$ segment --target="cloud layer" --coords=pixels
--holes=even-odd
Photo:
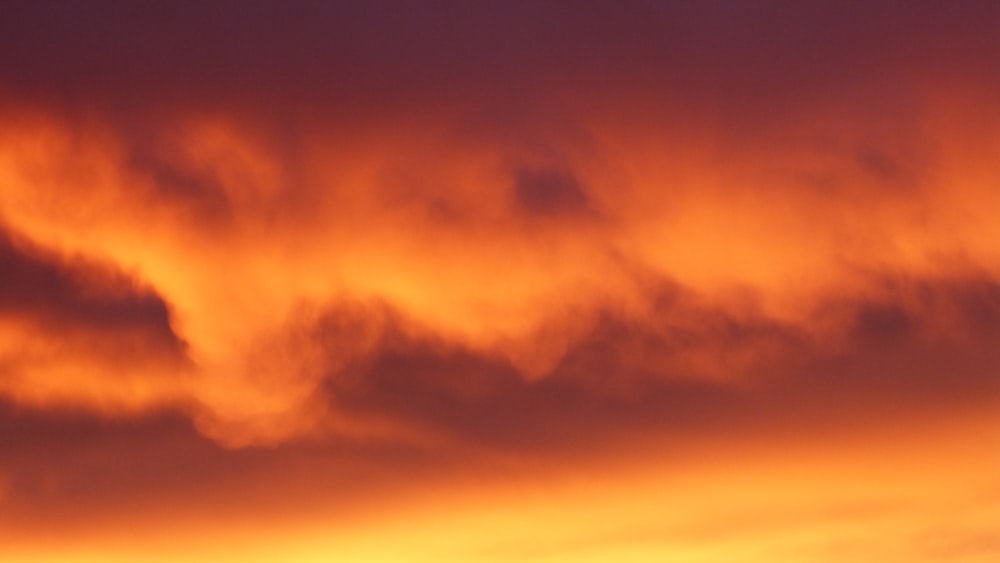
[[[419,528],[383,521],[411,514],[394,493],[445,522],[465,512],[484,527],[500,518],[511,546],[472,533],[449,557],[506,560],[579,560],[639,553],[696,557],[828,560],[837,548],[919,561],[956,553],[989,557],[998,545],[988,522],[996,482],[973,467],[994,467],[997,458],[969,446],[939,465],[955,488],[923,495],[932,473],[918,472],[882,507],[883,468],[899,471],[948,444],[995,439],[1000,327],[1000,150],[999,9],[991,2],[879,4],[753,2],[736,5],[630,2],[623,4],[388,2],[343,5],[246,2],[238,12],[192,2],[150,7],[105,1],[78,6],[14,1],[0,26],[0,429],[0,505],[4,535],[39,534],[50,519],[98,558],[112,553],[88,542],[133,519],[153,543],[157,520],[236,529],[271,529],[270,505],[304,527],[356,517],[405,538]],[[512,506],[530,507],[547,482],[574,492],[574,471],[590,475],[595,489],[564,494],[627,513],[592,545],[593,524],[573,517],[581,502],[564,499],[566,529],[528,533],[502,516],[509,487]],[[691,519],[651,528],[659,513],[625,485],[633,479],[666,498],[680,490],[648,476],[661,467],[671,480],[691,470],[704,502],[688,498]],[[743,512],[771,515],[773,524],[724,535],[733,552],[701,553],[702,522]],[[839,460],[858,478],[833,486],[872,510],[840,506],[821,486]],[[757,468],[729,505],[709,492],[734,478],[732,462]],[[914,539],[915,552],[851,529],[856,522]],[[918,512],[952,506],[962,530],[907,514],[907,502]],[[783,476],[802,471],[799,506],[775,489]],[[816,515],[812,543],[789,529],[802,512]],[[770,491],[780,508],[742,497],[755,487]],[[899,452],[867,446],[868,441],[906,444]],[[812,465],[828,440],[836,453]],[[469,507],[478,498],[498,513]]]

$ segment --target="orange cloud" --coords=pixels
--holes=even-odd
[[[580,116],[592,141],[587,149],[565,149],[559,161],[527,162],[511,149],[488,142],[458,144],[439,125],[435,134],[391,133],[348,144],[332,135],[303,136],[293,157],[267,134],[223,118],[179,120],[140,142],[102,125],[26,118],[4,145],[5,211],[11,229],[66,253],[83,253],[118,264],[154,288],[170,307],[157,313],[185,343],[194,375],[177,378],[173,393],[203,407],[202,424],[220,439],[232,432],[234,443],[278,440],[321,427],[323,418],[338,419],[312,398],[327,380],[378,351],[388,313],[408,338],[438,340],[510,364],[528,380],[548,377],[609,320],[625,332],[614,353],[632,372],[739,381],[767,361],[779,361],[798,346],[842,341],[851,321],[825,313],[831,303],[911,299],[883,279],[983,279],[987,288],[998,272],[991,231],[984,188],[979,153],[957,155],[935,150],[931,135],[904,142],[814,125],[812,145],[792,146],[780,124],[755,147],[727,148],[724,136],[691,150]],[[348,333],[316,337],[326,307],[343,302],[360,306]],[[76,403],[117,402],[88,391]],[[80,375],[80,388],[100,389],[89,376]],[[603,143],[603,138],[629,143],[620,149]],[[54,382],[52,392],[75,401]],[[681,298],[662,293],[673,284]],[[79,137],[96,140],[77,149]],[[74,193],[72,205],[58,193]]]
[[[120,10],[99,6],[61,9],[14,3],[0,26],[0,428],[0,538],[17,560],[274,558],[372,560],[913,560],[995,557],[995,464],[987,444],[995,438],[1000,329],[1000,191],[996,8],[969,2],[948,10],[923,5],[844,8],[839,4],[706,6],[533,6],[311,6],[279,15],[255,1],[238,14],[210,6]]]

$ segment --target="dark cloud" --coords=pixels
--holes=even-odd
[[[542,216],[578,215],[588,210],[588,198],[583,187],[572,175],[557,170],[524,168],[517,170],[514,177],[516,198],[520,205],[530,213]]]
[[[922,412],[962,405],[982,409],[1000,398],[1000,381],[995,376],[1000,356],[989,344],[1000,330],[1000,309],[996,300],[997,285],[986,278],[894,281],[895,291],[877,300],[834,300],[817,308],[815,315],[841,328],[818,335],[803,327],[758,316],[738,317],[707,305],[696,305],[689,295],[671,285],[663,307],[646,322],[629,321],[607,313],[585,337],[574,343],[551,374],[533,381],[502,357],[480,353],[418,333],[388,328],[365,356],[328,380],[325,389],[337,411],[393,416],[417,427],[430,427],[479,447],[532,451],[599,448],[637,432],[660,436],[723,435],[734,432],[806,431],[811,427],[920,416]]]
[[[401,484],[395,481],[405,470],[421,476],[421,467],[440,466],[423,453],[394,445],[361,445],[332,438],[322,442],[296,442],[276,448],[225,449],[199,433],[184,410],[157,410],[133,416],[107,417],[80,410],[22,408],[0,400],[0,435],[5,437],[0,450],[0,473],[5,481],[4,494],[0,496],[0,528],[35,534],[58,534],[63,530],[114,525],[133,525],[151,518],[162,523],[176,517],[207,523],[218,517],[237,522],[244,515],[258,515],[262,509],[272,514],[308,513],[310,504],[335,497],[340,508],[334,516],[351,517],[360,498],[373,499]]]
[[[146,180],[151,192],[146,196],[160,205],[174,205],[188,210],[196,219],[212,221],[217,228],[231,221],[233,212],[233,205],[227,194],[222,180],[211,169],[200,169],[172,151],[162,143],[155,143],[133,135],[129,141],[130,154],[123,165],[138,178]]]
[[[178,400],[180,385],[191,365],[187,352],[187,343],[172,329],[168,306],[155,292],[111,265],[97,260],[63,256],[40,249],[6,232],[0,233],[0,320],[6,331],[0,354],[0,388],[4,397],[28,404],[58,403],[88,405],[98,410],[127,410],[154,403],[168,403]]]
[[[79,258],[64,258],[31,245],[4,231],[0,231],[0,262],[4,275],[0,281],[0,315],[24,320],[55,332],[91,331],[110,339],[128,333],[143,334],[153,346],[179,354],[183,354],[184,342],[172,331],[168,306],[152,289],[143,286],[126,274],[105,263]]]

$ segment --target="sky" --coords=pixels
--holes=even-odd
[[[85,2],[7,0],[0,23],[0,560],[16,562],[302,561],[387,562],[984,562],[1000,560],[1000,70],[1000,4],[990,1],[628,1]]]

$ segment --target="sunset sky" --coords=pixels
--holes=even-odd
[[[0,8],[0,561],[17,563],[232,562],[452,562],[911,563],[1000,561],[1000,1],[306,1],[174,2],[5,0]]]

